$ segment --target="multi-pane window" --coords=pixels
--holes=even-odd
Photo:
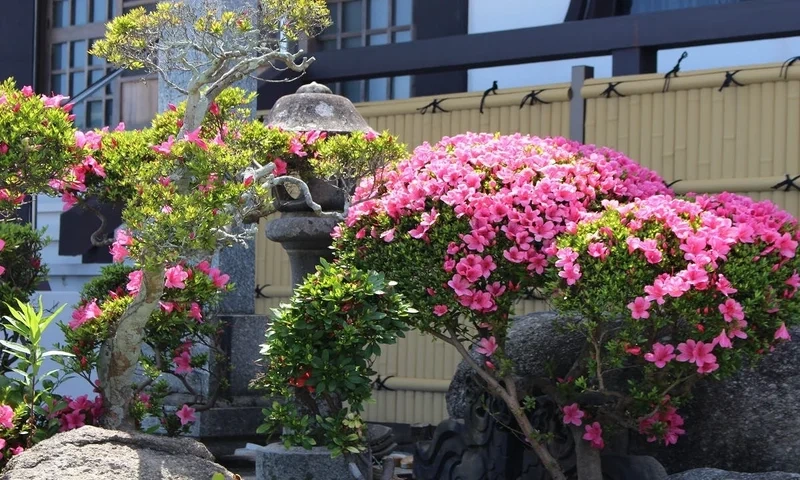
[[[333,24],[316,38],[316,47],[320,50],[331,50],[407,42],[411,41],[413,36],[412,21],[412,0],[329,0],[328,4]],[[411,95],[411,76],[340,82],[332,86],[336,92],[349,98],[355,102],[407,98]]]
[[[50,92],[74,97],[109,73],[112,69],[105,61],[88,53],[94,41],[103,36],[105,23],[110,20],[118,9],[117,0],[56,0],[52,2],[50,39],[49,88]],[[94,93],[92,97],[74,107],[75,121],[78,128],[85,129],[101,127],[112,124],[114,120],[114,100],[115,86],[113,82]]]

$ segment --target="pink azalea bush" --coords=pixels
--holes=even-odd
[[[544,284],[547,272],[559,272],[566,283],[573,284],[581,278],[580,267],[567,255],[556,268],[547,260],[559,234],[573,232],[586,213],[602,211],[605,199],[624,202],[670,192],[658,175],[613,150],[584,145],[561,138],[544,139],[517,134],[508,136],[468,133],[417,147],[412,156],[384,174],[380,181],[366,180],[356,189],[354,203],[345,222],[334,233],[339,260],[361,268],[378,270],[399,283],[398,289],[419,312],[412,318],[415,327],[455,346],[487,384],[490,391],[505,400],[531,445],[555,478],[563,478],[523,411],[513,377],[513,366],[502,354],[508,319],[516,302]],[[480,364],[471,359],[461,343],[467,341],[486,359]],[[594,445],[600,445],[601,427],[588,432]]]
[[[221,355],[218,344],[220,324],[213,320],[214,307],[223,293],[233,288],[228,276],[204,261],[194,265],[180,263],[165,269],[164,278],[165,288],[157,309],[153,312],[145,330],[145,344],[148,348],[148,353],[143,352],[140,360],[148,378],[139,384],[131,404],[133,415],[139,425],[146,416],[159,417],[168,433],[177,433],[187,425],[185,414],[182,421],[163,404],[163,399],[171,393],[164,376],[184,378],[195,371],[207,369],[209,353],[196,353],[194,346],[208,346],[212,355]],[[68,369],[90,381],[92,370],[96,368],[100,344],[107,338],[110,329],[139,292],[143,272],[127,265],[113,265],[103,269],[102,275],[85,286],[80,303],[76,305],[70,321],[60,326],[67,340],[63,348],[76,356],[64,362]],[[134,240],[122,229],[116,235],[115,245],[128,244]],[[202,395],[198,395],[198,404],[203,404]]]
[[[561,386],[563,401],[568,404],[587,392],[612,393],[608,399],[628,398],[622,406],[629,426],[647,437],[648,441],[675,444],[684,432],[683,419],[677,410],[697,381],[708,377],[725,378],[773,349],[778,343],[791,339],[786,327],[797,323],[800,313],[798,240],[800,236],[796,220],[769,201],[756,202],[747,197],[726,193],[680,199],[659,195],[625,204],[605,200],[603,212],[586,212],[576,227],[564,232],[548,249],[548,290],[558,311],[579,315],[583,319],[571,327],[585,334],[592,348],[577,378]],[[613,425],[618,399],[602,407],[588,406],[583,409],[588,441],[602,449],[598,425]],[[630,386],[610,385],[607,370],[638,367],[641,376]],[[574,422],[575,413],[564,406],[564,423]]]
[[[657,175],[613,150],[583,145],[560,138],[543,139],[519,134],[506,136],[472,133],[443,139],[435,145],[424,144],[415,150],[413,156],[385,174],[381,185],[375,185],[371,179],[358,186],[346,223],[338,228],[336,244],[340,257],[358,266],[369,266],[400,280],[404,295],[421,311],[415,320],[420,330],[441,332],[456,326],[455,319],[462,314],[485,334],[493,333],[501,338],[514,303],[533,288],[540,286],[547,266],[547,250],[558,234],[575,226],[584,212],[599,210],[604,199],[627,201],[669,191]]]

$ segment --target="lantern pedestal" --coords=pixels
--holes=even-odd
[[[265,230],[267,238],[281,244],[287,253],[290,261],[292,287],[296,286],[302,282],[306,275],[314,272],[321,258],[331,261],[333,257],[333,252],[330,247],[332,243],[331,233],[337,222],[334,218],[317,217],[314,213],[298,212],[283,213],[281,217],[267,223]]]

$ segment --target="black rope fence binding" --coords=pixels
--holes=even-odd
[[[668,188],[671,188],[676,184],[684,180],[681,179],[678,179],[668,183],[665,182],[665,186]]]
[[[800,60],[800,56],[795,56],[786,60],[782,65],[780,69],[779,76],[783,78],[788,79],[788,72],[790,67],[796,62]]]
[[[623,82],[617,82],[615,83],[609,82],[607,87],[601,94],[601,95],[606,97],[607,98],[611,98],[611,94],[614,93],[619,97],[623,97],[626,96],[622,94],[616,90],[616,86]]]
[[[448,99],[444,98],[440,100],[436,99],[432,100],[429,104],[417,109],[422,115],[426,114],[429,108],[431,109],[431,113],[436,113],[437,111],[442,112],[447,112],[449,111],[444,109],[439,105]]]
[[[479,113],[484,114],[484,106],[486,97],[490,94],[496,95],[498,88],[498,82],[495,80],[490,88],[484,91],[480,103]]]
[[[525,105],[527,101],[531,107],[538,103],[541,104],[549,104],[552,102],[543,101],[537,96],[545,90],[543,89],[539,90],[533,90],[529,93],[525,95],[520,103],[519,108],[522,109]]]
[[[393,391],[395,390],[389,387],[384,383],[394,376],[388,376],[382,379],[379,374],[371,384],[372,389],[379,391],[384,390],[389,391]]]
[[[256,284],[255,289],[255,298],[271,298],[267,295],[263,293],[263,289],[270,286],[269,284],[261,285]]]
[[[688,52],[684,51],[681,55],[674,67],[668,72],[664,75],[664,85],[662,91],[662,93],[668,92],[670,83],[670,79],[674,77],[677,79],[680,68],[681,63],[684,59],[688,57]]]
[[[800,179],[800,175],[796,176],[792,178],[789,174],[786,174],[784,180],[771,187],[772,189],[777,190],[783,188],[783,192],[789,192],[793,188],[798,191],[800,191],[800,186],[794,182],[799,179]]]
[[[724,80],[722,84],[718,90],[720,93],[724,89],[731,86],[733,84],[739,86],[745,86],[739,82],[735,79],[735,75],[742,70],[736,70],[732,72],[730,71],[726,71]]]

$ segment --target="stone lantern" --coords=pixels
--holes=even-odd
[[[333,218],[318,216],[307,207],[302,199],[293,199],[282,186],[275,190],[277,210],[282,213],[280,218],[270,221],[266,226],[266,237],[281,244],[289,256],[291,271],[291,280],[293,287],[299,284],[307,274],[313,273],[321,258],[331,260],[333,254],[329,247],[332,242],[331,233],[338,220]],[[345,97],[333,94],[328,87],[313,82],[299,88],[296,93],[279,98],[265,120],[268,125],[295,132],[324,131],[329,135],[344,134],[360,131],[368,132],[372,130],[350,101]],[[324,211],[343,211],[345,193],[337,185],[321,179],[304,179],[308,185],[315,202],[321,205]]]

